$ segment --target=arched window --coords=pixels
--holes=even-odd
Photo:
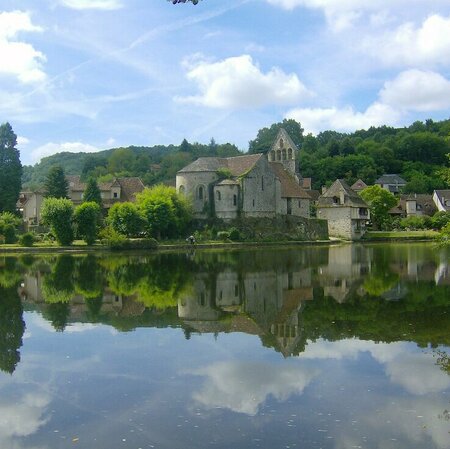
[[[282,159],[284,162],[287,158],[286,154],[286,150],[284,147],[282,150]]]
[[[237,195],[233,195],[233,205],[236,206],[237,204]]]
[[[277,160],[280,161],[281,161],[281,152],[279,149],[277,152]]]
[[[198,189],[198,198],[199,200],[203,200],[204,198],[204,188],[203,186],[199,186]]]
[[[291,160],[293,159],[293,153],[292,148],[288,148],[288,159]]]
[[[216,191],[216,198],[219,202],[221,199],[221,193],[220,191]]]
[[[180,185],[179,189],[179,193],[182,194],[186,193],[185,192],[185,187],[182,185]]]
[[[280,138],[279,143],[279,147],[282,148],[283,148],[284,144],[284,142],[282,138]]]

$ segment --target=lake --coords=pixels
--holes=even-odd
[[[435,449],[450,449],[450,250],[427,243],[397,244],[316,246],[252,250],[122,254],[57,255],[0,257],[0,449],[83,449],[212,448]]]

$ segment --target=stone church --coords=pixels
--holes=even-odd
[[[278,215],[288,215],[309,217],[311,197],[299,184],[300,178],[296,156],[298,149],[286,131],[282,128],[278,134],[273,145],[268,154],[253,154],[227,158],[211,157],[201,157],[179,171],[176,177],[176,185],[177,191],[191,197],[195,217],[202,219],[213,217],[230,220],[240,217],[274,217]]]

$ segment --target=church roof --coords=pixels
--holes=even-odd
[[[179,171],[178,173],[207,172],[215,172],[221,168],[229,170],[233,176],[237,177],[249,171],[263,155],[261,154],[254,154],[250,155],[246,155],[227,158],[209,157],[201,157]]]
[[[278,162],[270,162],[269,164],[271,168],[279,179],[281,183],[281,197],[286,198],[296,198],[311,199],[311,198],[307,191],[302,188],[296,181],[284,168],[283,164]]]
[[[353,190],[350,187],[345,180],[341,179],[337,179],[318,199],[318,206],[324,206],[333,205],[333,197],[340,197],[341,192],[345,193],[344,194],[344,205],[358,207],[368,207],[364,200]]]

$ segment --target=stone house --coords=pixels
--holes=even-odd
[[[330,236],[343,238],[351,240],[358,240],[363,236],[366,230],[366,223],[370,218],[370,214],[368,206],[360,196],[350,188],[350,187],[343,179],[338,179],[319,197],[317,205],[317,217],[328,221],[328,231]]]
[[[41,190],[36,190],[32,191],[24,191],[20,192],[19,199],[17,203],[17,209],[21,214],[23,218],[23,223],[26,230],[33,226],[38,226],[40,222],[41,217],[41,213],[40,213],[43,200],[44,200],[44,192]]]
[[[281,129],[267,156],[263,154],[254,154],[227,158],[211,157],[202,157],[185,167],[176,174],[176,188],[178,192],[191,196],[195,217],[202,219],[213,217],[230,220],[240,217],[273,217],[277,215],[289,215],[309,217],[311,196],[299,184],[299,175],[296,169],[295,153],[297,149],[285,130]]]
[[[437,210],[436,206],[433,200],[432,195],[426,194],[410,194],[406,195],[400,195],[400,199],[397,205],[389,211],[390,215],[402,218],[414,216],[424,216],[422,215],[432,216]]]

